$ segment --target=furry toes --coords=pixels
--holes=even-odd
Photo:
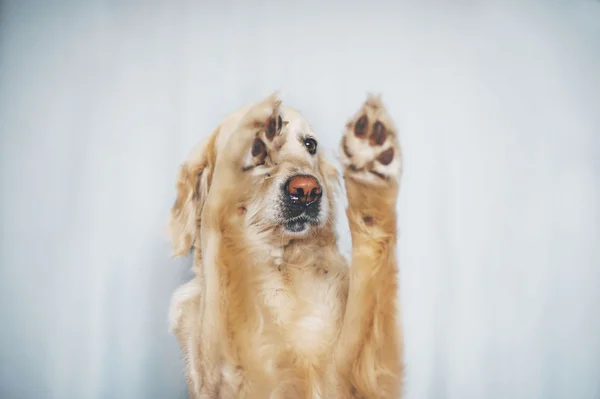
[[[260,166],[270,167],[275,164],[274,155],[283,143],[282,129],[288,123],[283,121],[280,112],[280,106],[281,102],[274,93],[266,99],[252,107],[248,112],[244,118],[242,127],[252,135],[253,139],[247,154],[243,157],[242,169],[244,172],[252,170]]]
[[[370,185],[388,185],[398,180],[401,173],[401,150],[394,125],[379,97],[370,96],[352,120],[347,123],[345,132],[341,142],[341,156],[346,176]]]
[[[216,163],[205,207],[217,206],[225,203],[232,204],[246,196],[247,190],[241,188],[252,187],[245,179],[264,174],[275,164],[274,158],[284,139],[282,129],[285,124],[280,114],[281,101],[275,93],[248,108],[246,113],[240,119],[235,129],[229,136],[225,145],[226,149],[218,153]],[[236,211],[242,216],[245,211],[243,208]],[[229,197],[232,201],[222,201],[223,196]]]

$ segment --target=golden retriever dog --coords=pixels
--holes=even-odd
[[[336,187],[342,188],[337,169],[327,161],[320,150],[315,132],[298,111],[281,105],[278,95],[274,94],[258,102],[244,107],[226,117],[205,142],[193,150],[179,171],[176,200],[170,213],[169,230],[175,256],[182,256],[193,250],[195,278],[174,292],[170,313],[171,330],[177,338],[185,358],[189,393],[191,398],[321,398],[325,399],[360,398],[400,398],[403,385],[403,342],[397,309],[396,206],[401,170],[401,154],[396,129],[380,98],[370,95],[347,125],[339,147],[348,204],[346,212],[351,232],[352,249],[350,266],[338,250],[334,223]]]

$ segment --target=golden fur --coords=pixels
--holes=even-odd
[[[347,212],[353,244],[351,268],[338,250],[334,228],[335,194],[338,177],[336,169],[319,153],[311,156],[302,145],[302,137],[315,135],[310,126],[296,110],[286,107],[273,95],[258,103],[246,106],[226,117],[209,138],[194,150],[180,169],[177,186],[177,198],[172,208],[169,225],[174,254],[181,257],[193,249],[195,278],[175,291],[171,307],[171,327],[179,342],[186,361],[186,369],[190,398],[201,398],[400,398],[403,386],[402,335],[397,313],[396,204],[401,167],[400,149],[393,124],[379,98],[371,96],[347,125],[340,147],[348,202]],[[286,232],[277,218],[275,201],[282,179],[298,173],[314,175],[323,187],[322,222],[300,233]],[[253,150],[258,139],[262,144]]]

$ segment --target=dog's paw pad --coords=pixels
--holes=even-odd
[[[399,178],[401,171],[401,152],[393,122],[379,98],[370,96],[352,120],[348,122],[341,144],[341,155],[346,174],[354,179],[373,184],[386,184]]]
[[[281,133],[281,129],[283,125],[281,120],[281,116],[278,116],[277,119],[272,119],[266,123],[264,129],[261,129],[257,132],[250,151],[250,155],[244,165],[244,169],[245,171],[256,168],[258,166],[268,166],[273,163],[271,157],[276,150],[280,147],[277,138]]]
[[[276,117],[270,117],[266,123],[265,137],[268,141],[272,141],[281,131],[283,125],[283,121],[281,115],[277,115]]]
[[[248,112],[246,116],[248,125],[253,129],[255,136],[249,153],[244,162],[243,170],[246,171],[254,169],[259,166],[268,166],[273,163],[272,158],[273,153],[277,151],[281,144],[278,139],[281,135],[283,127],[287,124],[282,118],[280,111],[280,107],[281,101],[273,95],[252,107]]]

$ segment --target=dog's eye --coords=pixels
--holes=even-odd
[[[311,138],[308,138],[304,140],[304,144],[311,155],[313,155],[316,153],[317,147],[317,141]]]

